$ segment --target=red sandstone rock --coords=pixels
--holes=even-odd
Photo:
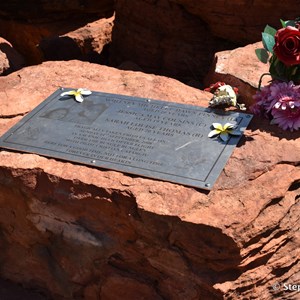
[[[193,79],[199,82],[206,73],[215,52],[226,49],[228,43],[211,35],[206,25],[201,18],[189,13],[181,6],[167,0],[152,1],[142,0],[137,1],[127,0],[118,0],[116,3],[116,16],[110,52],[110,63],[114,66],[118,66],[125,61],[131,61],[141,67],[144,72],[159,74],[176,78],[186,82]]]
[[[299,279],[299,222],[298,218],[300,189],[300,145],[299,132],[286,132],[262,119],[254,118],[238,146],[233,153],[212,191],[208,192],[176,184],[134,176],[113,171],[89,167],[34,155],[4,151],[0,152],[0,251],[0,276],[35,287],[42,288],[49,291],[55,299],[85,299],[112,298],[133,299],[134,295],[147,299],[270,299],[283,294],[282,290],[275,291],[270,287],[275,283],[297,283]],[[136,72],[122,71],[103,66],[75,61],[63,62],[48,62],[39,66],[29,67],[0,79],[2,126],[2,133],[28,111],[32,109],[59,86],[74,87],[86,87],[93,90],[152,98],[192,104],[207,105],[210,94],[184,85],[176,80]],[[299,294],[295,291],[288,291],[286,296],[294,300]]]
[[[9,63],[6,55],[1,50],[0,52],[0,75],[4,73],[8,68],[9,70]]]
[[[26,113],[36,106],[53,92],[60,87],[86,87],[93,90],[131,95],[148,98],[153,98],[158,97],[162,100],[171,100],[175,102],[189,101],[191,104],[207,106],[208,101],[212,97],[210,93],[205,92],[188,87],[181,83],[175,80],[159,76],[149,75],[139,72],[122,71],[104,66],[74,60],[66,62],[46,62],[41,65],[23,69],[23,70],[5,78],[1,78],[0,85],[0,97],[4,100],[0,102],[0,111],[2,116],[14,116]]]
[[[129,60],[139,65],[144,71],[174,77],[186,82],[192,79],[202,81],[212,60],[214,53],[218,51],[232,49],[238,45],[242,46],[260,41],[262,32],[267,24],[277,28],[281,28],[280,19],[288,20],[298,16],[294,1],[276,2],[270,0],[264,1],[245,1],[237,0],[233,1],[175,0],[160,0],[156,1],[142,0],[116,0],[116,21],[114,26],[111,57],[111,63],[116,67],[123,61]]]
[[[7,2],[3,1],[0,5],[0,9],[1,15],[7,18],[12,16],[16,19],[21,19],[30,20],[31,22],[44,20],[48,18],[51,20],[63,19],[75,14],[81,14],[83,15],[87,13],[92,14],[97,14],[101,17],[111,15],[113,10],[113,0],[103,0],[99,1],[95,0],[80,1],[66,0],[62,1],[58,0],[34,0],[25,2],[21,0],[13,0],[15,1]]]
[[[72,53],[68,55],[65,50],[60,49],[59,54],[60,59],[67,57],[81,59],[80,55],[82,47],[80,39],[75,41],[64,38],[53,38],[73,32],[87,23],[106,17],[112,16],[116,1],[116,25],[114,31],[110,62],[114,66],[118,66],[125,61],[131,61],[142,68],[145,72],[165,75],[177,78],[185,82],[196,81],[201,82],[208,69],[215,52],[223,50],[233,49],[237,45],[244,45],[261,40],[261,33],[267,24],[280,28],[280,19],[291,19],[298,16],[294,1],[289,0],[284,2],[264,1],[228,1],[164,0],[153,1],[145,0],[118,0],[60,1],[38,0],[28,1],[16,0],[12,1],[3,1],[0,5],[0,35],[12,42],[16,48],[26,59],[29,64],[36,64],[42,62],[44,58],[38,46],[43,38],[51,38],[51,45],[67,45]],[[45,57],[50,57],[53,47],[48,46]],[[92,45],[91,49],[96,48]]]
[[[104,18],[88,24],[76,30],[60,36],[52,36],[45,39],[41,40],[39,46],[43,53],[44,58],[47,60],[64,60],[79,59],[81,60],[100,63],[101,59],[100,55],[104,47],[110,43],[114,17],[107,19]]]
[[[122,299],[135,299],[158,300],[163,298],[159,297],[155,291],[155,288],[153,288],[147,284],[138,281],[130,278],[126,278],[122,276],[111,276],[105,281],[101,289],[100,298],[109,300]]]
[[[230,50],[219,52],[215,54],[215,59],[210,71],[205,77],[204,82],[207,87],[211,84],[220,81],[227,83],[238,88],[240,96],[239,102],[244,103],[249,107],[253,102],[253,96],[257,89],[261,75],[269,72],[269,64],[265,64],[259,61],[255,53],[255,49],[263,48],[261,41],[257,43],[238,48],[230,51]],[[268,83],[271,78],[270,76],[263,77],[262,86]]]
[[[3,74],[7,74],[17,70],[20,69],[25,66],[25,62],[23,58],[12,46],[9,42],[4,39],[0,37],[0,75]]]
[[[5,300],[27,300],[25,299],[32,300],[47,300],[47,298],[45,297],[40,293],[36,291],[29,291],[23,287],[10,281],[4,280],[0,278],[0,299]]]
[[[28,64],[36,64],[41,63],[44,59],[43,54],[39,48],[39,44],[44,38],[63,35],[76,30],[85,26],[88,22],[92,22],[104,18],[111,17],[114,12],[114,0],[104,0],[98,1],[94,0],[82,1],[71,1],[73,0],[61,1],[38,0],[28,1],[17,0],[15,1],[5,1],[0,4],[0,36],[12,42],[15,48],[25,57]],[[98,48],[95,44],[93,48]],[[97,38],[95,42],[97,45]]]
[[[280,19],[287,20],[295,19],[299,15],[295,7],[295,2],[291,0],[275,2],[271,0],[252,1],[236,0],[228,2],[228,1],[217,0],[213,1],[197,0],[169,0],[181,5],[190,13],[197,16],[207,23],[212,34],[222,38],[242,44],[254,43],[261,39],[261,32],[268,23],[275,28],[281,28]]]

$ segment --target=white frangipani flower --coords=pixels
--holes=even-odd
[[[70,96],[74,96],[76,101],[81,103],[84,100],[83,95],[87,96],[88,95],[92,94],[93,93],[89,90],[84,88],[80,88],[76,90],[73,90],[61,93],[60,97],[61,96],[65,96],[69,95]]]
[[[241,132],[236,130],[235,129],[235,125],[230,123],[226,123],[223,127],[223,125],[219,123],[213,123],[212,126],[214,128],[208,135],[208,137],[212,138],[213,137],[218,136],[225,142],[227,142],[229,139],[229,135],[236,135],[236,136],[241,135]]]

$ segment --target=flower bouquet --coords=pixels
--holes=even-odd
[[[291,131],[300,129],[300,19],[295,20],[281,21],[282,27],[278,31],[267,24],[262,35],[262,40],[264,48],[256,50],[256,54],[260,61],[270,64],[269,69],[269,73],[262,75],[259,82],[259,88],[257,92],[254,96],[255,104],[250,107],[251,111],[255,114],[267,117],[271,120],[271,124],[276,124],[282,129]],[[261,82],[264,75],[270,75],[272,79],[269,84],[261,88]]]

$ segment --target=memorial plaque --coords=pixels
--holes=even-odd
[[[216,122],[223,124],[228,122],[236,124],[237,130],[244,131],[253,115],[237,112],[226,112],[213,109],[162,101],[97,92],[85,97],[82,103],[76,102],[73,97],[61,97],[60,94],[71,89],[59,89],[49,97],[0,138],[0,147],[25,152],[33,153],[46,156],[123,172],[187,185],[207,189],[211,189],[226,163],[241,136],[231,136],[227,142],[223,142],[220,138],[209,138],[208,133],[212,130],[211,125]]]

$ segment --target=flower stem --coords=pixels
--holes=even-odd
[[[262,89],[261,88],[262,80],[264,76],[269,75],[270,77],[271,73],[263,73],[260,77],[258,85],[258,90]]]

